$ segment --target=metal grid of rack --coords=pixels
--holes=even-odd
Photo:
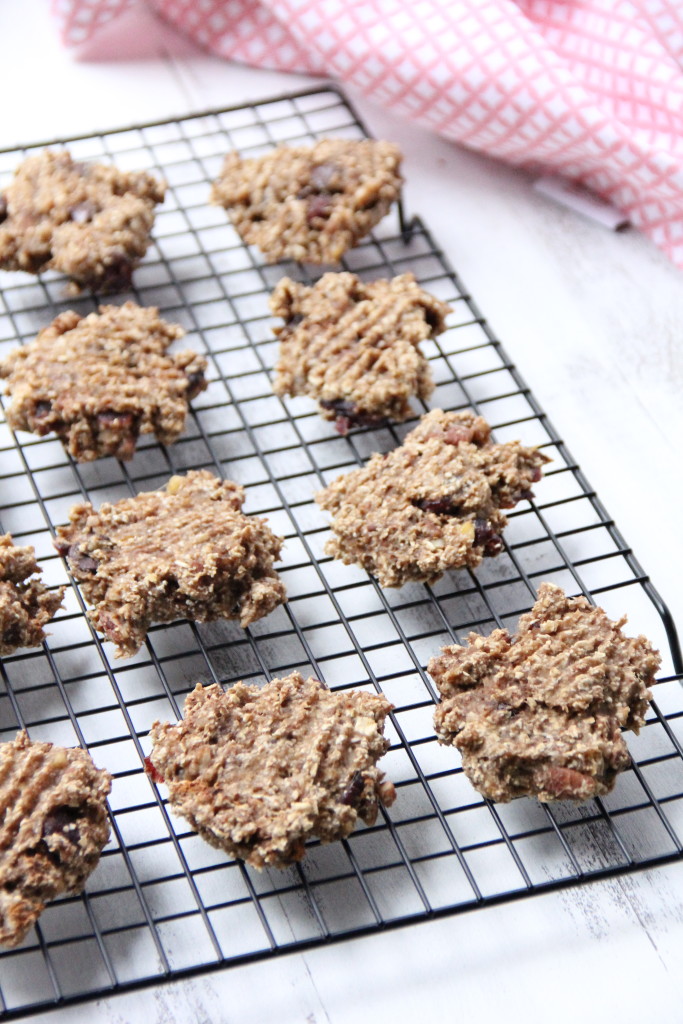
[[[172,473],[203,467],[241,482],[247,491],[245,511],[265,516],[286,541],[280,569],[289,602],[245,631],[231,622],[156,625],[137,656],[120,661],[90,627],[78,589],[71,585],[44,648],[16,653],[0,665],[0,739],[7,740],[23,725],[33,738],[87,746],[97,764],[113,772],[112,837],[83,896],[57,899],[19,949],[0,953],[0,1011],[8,1018],[71,1001],[490,904],[678,858],[683,852],[683,702],[680,651],[668,613],[599,501],[423,224],[394,213],[344,259],[344,267],[369,280],[411,270],[422,285],[452,306],[447,333],[424,345],[437,385],[429,407],[478,410],[493,425],[495,439],[538,444],[554,459],[532,499],[510,513],[504,551],[475,572],[450,572],[438,584],[383,591],[363,570],[333,561],[323,553],[330,525],[312,499],[316,490],[373,453],[392,449],[412,426],[355,429],[341,438],[306,399],[281,400],[272,394],[269,377],[277,351],[267,297],[282,274],[309,281],[308,270],[287,261],[270,267],[240,241],[222,210],[207,204],[209,185],[229,149],[255,156],[282,142],[305,143],[326,135],[362,138],[365,130],[337,90],[324,88],[241,107],[66,141],[73,156],[161,172],[170,186],[150,249],[127,296],[185,326],[185,343],[208,355],[210,388],[196,399],[183,437],[168,449],[144,437],[132,462],[73,463],[56,439],[13,434],[0,423],[0,520],[17,542],[33,544],[50,586],[69,581],[51,538],[77,500],[110,501],[162,485]],[[438,746],[431,721],[436,692],[424,666],[442,645],[503,625],[513,628],[543,579],[594,597],[613,618],[627,611],[632,630],[646,633],[670,655],[644,730],[627,738],[634,762],[607,799],[545,807],[530,799],[492,806],[473,790],[460,769],[457,751]],[[395,706],[388,729],[392,746],[381,765],[398,789],[396,804],[341,843],[310,843],[304,862],[287,870],[257,872],[211,848],[177,819],[143,769],[151,722],[180,717],[184,697],[197,682],[257,683],[296,669],[322,677],[332,689],[359,687],[383,691]],[[89,313],[98,303],[93,295],[67,300],[62,277],[4,274],[0,296],[0,354],[29,339],[66,307]],[[26,151],[0,152],[0,188]]]

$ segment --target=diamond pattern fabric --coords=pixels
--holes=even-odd
[[[683,6],[676,0],[443,0],[155,0],[149,0],[156,12],[206,49],[224,57],[260,67],[322,75],[353,85],[377,102],[459,144],[533,171],[559,174],[577,182],[611,202],[683,268]],[[120,17],[142,8],[142,0],[51,0],[65,44],[78,47],[103,34]]]

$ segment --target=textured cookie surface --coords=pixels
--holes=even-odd
[[[317,264],[336,262],[383,218],[400,194],[401,182],[399,171],[401,153],[392,143],[370,140],[325,139],[311,147],[279,147],[262,157],[244,159],[234,152],[226,156],[221,174],[213,186],[212,201],[228,210],[236,229],[246,243],[257,245],[270,262],[285,258]]]
[[[372,425],[390,419],[401,421],[412,415],[409,398],[426,399],[434,388],[428,364],[419,347],[420,342],[442,333],[449,307],[420,288],[411,273],[367,284],[351,273],[326,273],[312,288],[285,278],[278,283],[270,299],[271,312],[285,319],[284,327],[276,329],[281,345],[273,388],[278,395],[308,395],[318,400],[319,408],[325,419],[334,419],[341,434],[353,425]]]
[[[443,698],[434,715],[438,739],[461,750],[463,769],[474,786],[486,797],[503,802],[522,796],[535,796],[544,802],[561,799],[584,800],[610,792],[618,774],[631,763],[621,728],[638,732],[644,719],[660,657],[644,637],[628,638],[621,632],[626,618],[613,623],[602,609],[591,606],[584,597],[568,598],[559,587],[545,583],[539,587],[538,599],[530,612],[520,618],[517,635],[499,628],[486,637],[471,633],[466,646],[448,646],[428,666]]]
[[[107,455],[126,460],[133,457],[139,433],[152,433],[165,445],[174,441],[184,429],[189,400],[206,387],[204,376],[206,360],[188,349],[171,356],[165,353],[170,344],[185,333],[179,326],[160,320],[157,309],[126,302],[123,306],[102,306],[98,312],[84,317],[73,311],[62,313],[29,344],[13,351],[0,362],[0,376],[7,378],[6,392],[13,397],[6,416],[10,427],[42,435],[55,431],[76,461],[90,461]]]
[[[89,502],[72,507],[69,525],[58,529],[56,544],[91,606],[89,615],[96,628],[115,644],[117,656],[130,656],[138,650],[151,623],[183,617],[193,620],[238,619],[243,627],[264,616],[285,600],[284,586],[272,564],[279,555],[282,540],[271,532],[264,520],[242,514],[243,488],[230,481],[222,481],[204,469],[170,479],[165,490],[147,492],[95,510]]]
[[[67,151],[46,150],[25,160],[0,198],[0,267],[7,270],[18,270],[35,273],[48,269],[60,271],[80,286],[103,292],[122,291],[130,285],[132,273],[149,245],[155,206],[164,200],[165,184],[147,172],[122,172],[111,166],[73,161]]]
[[[357,563],[376,576],[383,587],[398,587],[410,581],[435,582],[448,568],[477,567],[485,556],[497,555],[502,545],[500,534],[508,521],[501,509],[513,507],[518,501],[531,496],[531,484],[540,478],[542,465],[549,459],[537,450],[517,443],[493,444],[487,422],[471,413],[447,413],[437,409],[423,416],[418,426],[406,436],[403,445],[384,455],[376,453],[365,466],[340,477],[315,497],[319,504],[333,514],[332,528],[334,535],[324,550],[347,564]]]
[[[0,655],[4,656],[21,647],[37,647],[45,640],[44,625],[52,619],[62,602],[64,587],[51,591],[38,579],[30,578],[41,571],[36,561],[34,548],[29,546],[15,546],[10,534],[0,535]]]
[[[294,673],[282,679],[274,679],[261,688],[237,683],[225,692],[216,683],[204,689],[200,684],[186,699],[183,720],[176,725],[155,723],[152,728],[151,766],[168,785],[171,804],[205,840],[259,869],[265,866],[284,867],[303,858],[305,840],[316,837],[327,843],[350,834],[359,817],[369,825],[375,821],[380,800],[388,805],[394,798],[394,788],[374,765],[390,746],[382,734],[384,720],[391,707],[385,698],[361,691],[330,692],[322,682]]]
[[[111,776],[104,770],[96,768],[85,750],[59,747],[46,742],[31,742],[23,730],[10,742],[0,744],[0,945],[14,946],[21,942],[48,902],[63,893],[78,894],[98,862],[101,851],[109,837],[106,799],[111,787]]]

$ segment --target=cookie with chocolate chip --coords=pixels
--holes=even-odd
[[[390,419],[402,422],[412,414],[410,398],[427,399],[434,387],[428,363],[420,349],[420,343],[443,332],[449,307],[420,288],[411,273],[365,284],[354,274],[345,272],[324,274],[311,288],[285,277],[278,283],[269,301],[272,312],[285,320],[284,326],[274,329],[281,343],[273,389],[277,395],[307,395],[317,399],[322,417],[335,421],[337,430],[343,434],[353,425],[379,425]]]
[[[259,158],[243,158],[237,153],[227,154],[220,175],[213,185],[210,201],[227,209],[237,231],[245,242],[259,247],[269,263],[285,258],[316,264],[335,263],[385,216],[400,194],[402,180],[399,172],[401,153],[395,145],[385,141],[336,139],[329,138],[310,146],[281,146]]]
[[[26,159],[18,168],[11,182],[0,196],[0,269],[33,273],[53,268],[72,279],[75,290],[87,287],[97,292],[123,291],[130,286],[133,271],[149,246],[155,208],[164,198],[166,184],[147,172],[123,172],[110,165],[74,161],[68,152],[47,149]]]
[[[95,627],[116,645],[116,657],[132,656],[144,641],[150,624],[184,618],[201,622],[219,619],[238,620],[244,628],[286,600],[285,588],[273,566],[280,553],[282,539],[274,535],[263,518],[243,515],[244,489],[230,480],[221,480],[204,469],[171,478],[164,490],[141,493],[113,504],[105,502],[97,512],[89,502],[76,505],[70,510],[70,524],[58,529],[55,544],[90,605],[88,614]]]
[[[477,567],[485,557],[497,555],[502,548],[501,534],[507,522],[503,509],[514,507],[519,501],[532,496],[531,485],[540,479],[542,465],[549,459],[536,448],[526,447],[518,442],[494,443],[486,420],[469,412],[449,413],[436,409],[422,417],[418,425],[406,436],[403,445],[385,454],[374,454],[365,466],[342,476],[316,495],[316,501],[333,515],[332,536],[324,551],[347,564],[357,563],[375,576],[383,587],[399,587],[408,582],[436,582],[448,568]]]
[[[30,546],[16,546],[10,534],[0,535],[0,655],[5,656],[19,648],[40,646],[45,638],[44,626],[50,621],[61,606],[65,587],[49,590],[39,579],[31,577],[41,572],[36,560],[34,548]]]
[[[560,587],[545,582],[539,587],[538,598],[531,611],[520,618],[517,634],[512,635],[505,629],[496,629],[487,637],[471,632],[465,646],[449,645],[428,666],[443,699],[435,711],[435,726],[439,742],[458,747],[466,775],[481,794],[501,803],[523,796],[536,796],[540,801],[569,800],[582,801],[611,792],[619,773],[631,764],[622,729],[638,732],[644,721],[660,657],[645,637],[627,637],[622,631],[626,618],[612,622],[601,608],[592,606],[585,597],[568,598]]]
[[[105,306],[85,317],[71,311],[62,313],[30,343],[9,353],[0,363],[0,377],[7,378],[6,393],[13,398],[6,415],[11,429],[28,431],[42,436],[53,431],[57,434],[76,461],[84,462],[111,455],[126,461],[133,457],[140,433],[153,433],[161,443],[171,444],[184,430],[189,401],[207,386],[204,376],[206,359],[190,350],[167,355],[169,345],[184,334],[183,328],[160,319],[157,309],[128,302],[121,306]]]
[[[49,902],[62,893],[77,894],[82,891],[109,837],[106,799],[111,787],[111,776],[104,770],[95,767],[89,754],[80,748],[63,748],[47,742],[31,741],[25,731],[20,731],[13,741],[0,744],[0,944],[12,947],[20,943]]]
[[[262,687],[236,684],[224,692],[217,683],[205,688],[200,685],[186,698],[183,720],[177,724],[155,722],[150,733],[153,745],[147,768],[156,780],[168,785],[170,804],[207,842],[259,869],[266,867],[284,868],[304,857],[306,840],[316,837],[326,843],[348,836],[359,819],[373,825],[381,802],[389,806],[396,794],[393,786],[375,766],[390,744],[383,735],[384,721],[392,706],[384,697],[360,691],[330,692],[323,683],[295,672],[282,679],[273,679]]]

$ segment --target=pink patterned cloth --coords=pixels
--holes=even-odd
[[[683,4],[678,0],[259,0],[149,0],[148,6],[203,47],[221,56],[261,67],[323,75],[353,85],[375,101],[463,145],[522,167],[561,175],[579,182],[615,205],[683,267]],[[123,17],[142,12],[145,0],[51,0],[66,44],[81,47],[103,37]]]

